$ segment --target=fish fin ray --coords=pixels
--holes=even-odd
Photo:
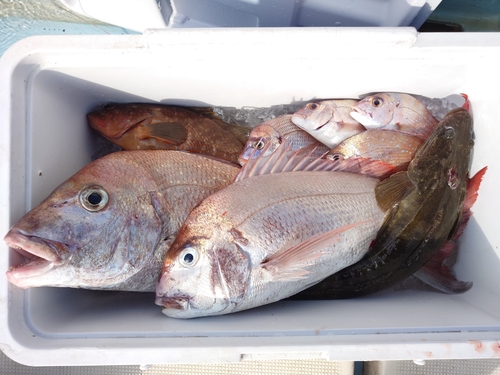
[[[379,160],[361,157],[357,157],[355,158],[349,158],[337,160],[335,161],[335,165],[326,168],[331,171],[338,171],[362,174],[365,175],[381,179],[386,178],[399,170],[396,167],[389,163]]]
[[[270,145],[269,143],[262,149],[260,155],[255,158],[253,156],[256,150],[251,154],[247,162],[241,169],[234,182],[256,176],[268,174],[289,172],[294,171],[313,171],[323,157],[314,155],[314,148],[310,153],[306,154],[301,153],[300,150],[295,151],[291,149],[290,143],[289,139],[285,139],[272,154],[266,155]]]
[[[309,263],[325,254],[325,252],[319,251],[325,247],[332,244],[340,239],[340,235],[345,232],[360,225],[370,222],[370,220],[350,224],[322,233],[317,234],[286,250],[273,255],[262,262],[261,266],[274,274],[275,279],[281,281],[290,281],[305,278],[310,272],[304,269]]]
[[[473,282],[458,281],[450,269],[456,261],[457,255],[457,244],[453,241],[447,241],[437,254],[436,254],[413,275],[426,284],[442,292],[449,294],[458,294],[466,292],[473,286]]]
[[[166,143],[177,145],[181,145],[187,140],[188,136],[188,132],[185,126],[181,124],[173,122],[160,122],[162,123],[157,123],[145,125],[145,127],[149,138],[155,138]]]
[[[414,187],[413,183],[410,180],[406,171],[401,171],[394,174],[388,178],[378,183],[375,189],[375,195],[377,203],[382,210],[388,210],[403,199]]]
[[[465,211],[470,210],[475,203],[477,199],[479,187],[486,172],[487,168],[488,167],[484,167],[476,173],[473,177],[468,180],[467,187],[467,194],[463,206]]]

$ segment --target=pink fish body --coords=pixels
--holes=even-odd
[[[381,129],[394,130],[426,139],[436,127],[438,122],[427,108],[418,100],[409,94],[399,93],[379,93],[379,94],[367,96],[361,100],[353,107],[354,111],[350,115],[368,129]]]
[[[50,286],[133,291],[154,291],[164,256],[189,211],[204,198],[231,182],[239,169],[229,163],[183,152],[161,150],[157,151],[129,151],[112,153],[89,164],[55,189],[51,195],[17,222],[3,239],[9,246],[27,258],[28,262],[12,267],[7,273],[8,281],[21,288]]]
[[[327,100],[309,103],[304,107],[297,111],[292,117],[292,122],[331,149],[347,138],[366,130],[363,126],[350,115],[358,101],[346,99],[348,100]]]
[[[361,259],[366,252],[382,221],[384,214],[375,201],[374,189],[378,180],[357,174],[311,170],[303,170],[259,175],[247,174],[242,178],[207,198],[190,213],[165,259],[160,280],[157,287],[157,304],[163,306],[163,313],[170,317],[185,318],[225,314],[248,309],[285,298],[318,282],[327,276]],[[242,170],[254,169],[249,161]],[[264,163],[263,169],[269,170]]]
[[[303,130],[295,125],[291,122],[292,115],[284,115],[265,122],[255,127],[250,133],[248,140],[243,149],[238,159],[240,164],[244,165],[250,157],[257,158],[261,153],[264,148],[266,148],[265,156],[273,153],[282,142],[286,139],[292,150],[296,150],[303,149],[305,152],[315,150],[315,154],[320,155],[329,151],[329,149]]]

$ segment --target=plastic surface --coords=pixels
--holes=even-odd
[[[72,289],[42,288],[23,291],[8,284],[5,277],[0,277],[0,348],[15,361],[32,365],[73,365],[237,362],[243,359],[324,358],[331,360],[377,360],[449,358],[490,358],[500,356],[500,263],[499,256],[500,236],[496,216],[499,211],[500,158],[496,154],[500,132],[498,125],[500,33],[417,34],[413,28],[342,29],[338,28],[284,29],[224,29],[152,31],[138,36],[48,36],[28,38],[11,47],[0,60],[0,108],[7,109],[0,112],[0,185],[6,188],[0,190],[0,233],[4,233],[26,212],[46,197],[55,187],[91,160],[96,141],[86,124],[85,114],[102,102],[152,101],[183,105],[266,106],[316,98],[353,97],[375,91],[403,91],[437,98],[461,92],[469,95],[474,114],[476,141],[472,173],[487,165],[489,169],[483,181],[473,215],[459,243],[461,249],[456,269],[458,279],[474,281],[471,291],[456,296],[424,291],[389,291],[354,300],[330,301],[285,301],[231,315],[182,321],[165,317],[154,303],[154,293],[111,293]],[[4,270],[21,260],[2,243],[0,268]]]
[[[268,1],[250,0],[169,0],[149,1],[127,0],[58,0],[66,7],[79,14],[140,32],[148,28],[181,27],[272,27],[295,26],[410,26],[419,27],[439,4],[442,0],[380,0],[376,1],[366,0],[339,0],[335,1],[321,0],[272,0]]]

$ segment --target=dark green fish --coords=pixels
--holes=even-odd
[[[359,262],[325,279],[318,284],[292,297],[294,299],[332,299],[356,297],[380,291],[396,284],[414,273],[430,260],[455,233],[461,222],[462,208],[467,192],[469,162],[472,154],[473,142],[472,136],[473,128],[471,115],[464,108],[458,108],[449,112],[429,137],[410,164],[407,171],[399,172],[379,183],[376,189],[377,200],[381,207],[389,210],[369,253]]]

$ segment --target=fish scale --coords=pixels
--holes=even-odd
[[[50,196],[13,226],[4,239],[8,245],[33,259],[29,263],[14,267],[7,272],[8,279],[14,284],[22,288],[42,286],[51,286],[130,291],[154,291],[165,253],[190,210],[204,198],[230,183],[235,177],[239,169],[230,163],[184,152],[159,150],[155,151],[130,151],[113,153],[90,163],[58,187]],[[81,202],[81,193],[87,189],[107,194],[109,201],[100,210],[86,211]],[[58,249],[58,254],[54,254],[54,248]]]
[[[298,171],[254,176],[236,182],[209,197],[193,210],[185,222],[166,257],[161,279],[157,288],[157,303],[164,306],[164,313],[173,317],[189,318],[198,316],[223,314],[246,309],[285,298],[319,281],[325,277],[357,261],[365,254],[383,219],[384,213],[376,204],[374,189],[378,180],[361,175],[339,172]],[[291,274],[283,279],[276,277],[261,265],[273,264],[272,260],[310,239],[322,235],[330,242],[303,256],[296,266],[288,264]],[[354,223],[364,223],[351,229],[337,241],[329,240],[326,233]],[[197,259],[192,269],[185,265],[183,255],[187,252]],[[302,277],[293,277],[295,266]],[[224,259],[224,265],[213,259]],[[227,296],[228,291],[235,292]]]

